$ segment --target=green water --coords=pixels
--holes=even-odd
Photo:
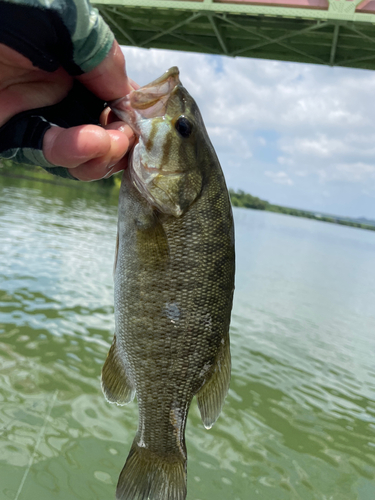
[[[231,388],[221,416],[211,431],[203,429],[195,402],[190,411],[187,427],[188,467],[188,500],[375,500],[375,233],[271,213],[236,208],[237,282],[231,329],[233,364]],[[106,403],[100,389],[99,376],[114,330],[112,271],[116,226],[116,199],[94,191],[82,191],[78,184],[71,188],[0,178],[0,500],[113,500],[118,475],[124,463],[138,423],[136,403],[121,408]]]

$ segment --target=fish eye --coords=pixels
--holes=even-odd
[[[181,115],[177,120],[175,123],[175,127],[177,131],[183,138],[187,138],[191,135],[193,127],[190,121],[183,115]]]

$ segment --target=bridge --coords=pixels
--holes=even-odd
[[[96,5],[111,28],[120,44],[148,48],[171,49],[225,55],[310,63],[367,69],[375,69],[375,0],[187,0],[101,0]]]

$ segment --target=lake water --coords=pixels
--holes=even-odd
[[[188,500],[375,500],[375,232],[264,212],[235,208],[237,255],[236,289],[231,328],[233,367],[231,386],[221,417],[209,432],[203,428],[195,402],[192,406],[187,423],[188,473]],[[117,200],[111,194],[82,189],[77,182],[72,188],[0,178],[0,500],[112,500],[118,477],[127,455],[137,426],[137,406],[116,407],[107,403],[101,393],[99,376],[114,330],[112,270],[116,232]]]

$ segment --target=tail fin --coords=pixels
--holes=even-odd
[[[119,477],[116,493],[116,500],[185,500],[187,491],[186,486],[186,459],[183,455],[167,457],[152,452],[146,448],[139,447],[135,439],[124,467]]]

